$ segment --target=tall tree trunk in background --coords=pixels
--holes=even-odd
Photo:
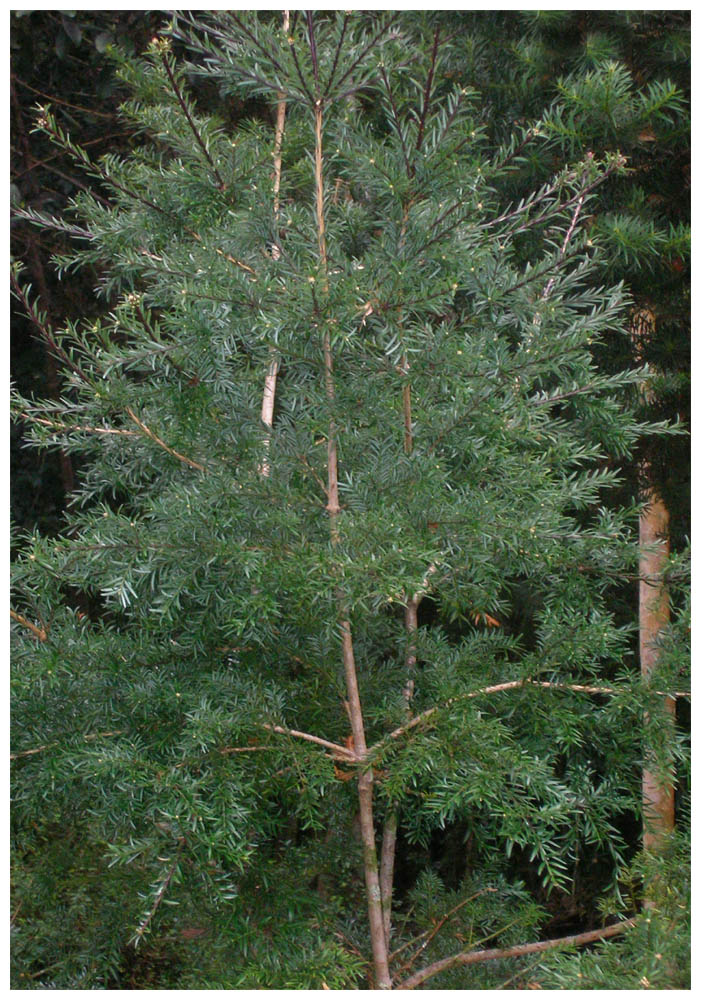
[[[670,617],[669,597],[664,580],[664,574],[669,555],[669,516],[663,500],[651,490],[648,505],[640,518],[639,530],[640,546],[639,573],[639,640],[642,677],[652,685],[658,659],[659,634],[668,626]],[[644,768],[642,778],[643,809],[644,819],[643,846],[652,852],[659,848],[664,837],[674,829],[674,787],[671,780],[665,781],[660,778],[658,769],[652,761],[649,768]],[[675,700],[666,696],[663,710],[675,720]]]
[[[669,596],[664,577],[669,557],[669,515],[663,500],[651,484],[647,488],[647,505],[639,520],[639,651],[642,676],[649,685],[653,686],[659,655],[659,637],[670,621]],[[643,848],[654,852],[660,849],[666,835],[674,831],[674,787],[672,779],[661,778],[659,763],[652,759],[643,770],[642,779],[643,814]],[[645,336],[655,329],[655,315],[648,309],[640,309],[634,317],[632,333],[638,355],[640,355]],[[666,697],[663,708],[673,723],[676,715],[674,698]],[[643,481],[650,480],[648,463],[644,463],[640,471]],[[647,401],[652,402],[652,390],[648,386],[643,392]]]

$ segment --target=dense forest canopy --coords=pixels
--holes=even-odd
[[[688,667],[689,17],[687,12],[25,12],[12,15],[13,378],[13,987],[34,989],[255,988],[304,989],[688,988]]]

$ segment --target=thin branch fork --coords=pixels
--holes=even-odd
[[[514,958],[567,946],[579,946],[616,936],[633,927],[637,918],[630,918],[602,928],[560,938],[518,945],[508,948],[498,948],[464,952],[442,959],[428,966],[397,985],[395,989],[412,989],[441,972],[458,965],[469,965],[491,960]]]
[[[499,891],[495,888],[487,887],[474,893],[466,899],[462,901],[450,910],[439,920],[432,927],[408,944],[415,944],[419,941],[423,941],[414,953],[402,966],[399,970],[397,974],[407,971],[412,967],[431,941],[450,918],[461,909],[476,898],[487,893],[495,893]]]
[[[437,922],[441,927],[447,919],[463,906],[477,897],[486,893],[493,893],[499,891],[495,888],[487,887],[478,891],[449,911]],[[407,949],[421,941],[426,937],[434,933],[435,923],[433,927],[428,929],[400,946],[390,954],[390,959],[394,959],[400,954]]]
[[[300,463],[309,473],[312,476],[324,495],[325,495],[328,503],[328,487],[319,476],[305,455],[296,455]]]
[[[268,723],[264,723],[262,727],[271,732],[294,737],[302,739],[324,747],[333,751],[334,755],[339,756],[348,761],[356,762],[360,759],[355,752],[345,747],[309,733],[299,731],[281,726]]]
[[[225,188],[225,184],[198,129],[185,99],[179,87],[166,51],[162,49],[161,56],[163,65],[174,93],[198,144],[211,168],[217,183],[222,192]]]

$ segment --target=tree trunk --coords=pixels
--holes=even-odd
[[[358,783],[359,813],[375,984],[378,989],[391,989],[387,942],[385,933],[373,813],[373,793],[374,775],[371,767],[365,767],[359,772]],[[338,482],[338,456],[336,442],[337,433],[333,415],[335,395],[333,358],[330,333],[327,326],[323,335],[324,375],[326,393],[330,409],[327,445],[327,508],[329,515],[331,543],[336,546],[340,538],[338,521],[340,513]],[[342,640],[342,655],[354,749],[359,758],[364,758],[367,750],[351,628],[342,587],[337,592],[338,617]],[[317,230],[320,266],[324,296],[328,291],[328,273],[324,208],[322,138],[323,130],[323,103],[319,98],[315,105],[315,173]]]
[[[670,617],[669,598],[664,579],[664,572],[669,556],[669,543],[668,532],[669,516],[662,499],[653,492],[648,506],[640,518],[639,532],[640,544],[639,577],[639,637],[641,672],[647,682],[653,685],[659,653],[658,646],[660,633],[668,626]],[[651,766],[643,770],[642,785],[644,825],[643,848],[653,851],[658,850],[665,836],[674,830],[674,788],[671,781],[663,781],[659,775],[659,770],[652,761]],[[675,699],[666,696],[663,709],[674,721],[675,715]]]
[[[652,486],[648,490],[648,502],[639,522],[639,652],[642,678],[653,687],[659,655],[659,640],[670,619],[669,595],[665,584],[664,575],[669,557],[669,514],[661,497]],[[659,763],[652,759],[642,774],[643,848],[654,852],[660,849],[666,836],[674,830],[674,788],[672,780],[664,780],[660,775]],[[642,308],[633,316],[632,335],[637,357],[641,359],[645,340],[655,329],[655,315],[650,309]],[[663,711],[668,714],[673,725],[675,717],[675,700],[667,696],[664,700]],[[644,399],[650,403],[653,398],[652,390],[647,385],[643,390]],[[641,470],[643,480],[650,480],[648,463],[643,463]]]

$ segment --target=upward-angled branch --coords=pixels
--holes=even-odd
[[[169,886],[177,869],[180,857],[181,844],[179,845],[174,860],[168,869],[158,890],[155,896],[151,907],[136,929],[132,938],[133,945],[138,945],[146,933],[157,911],[164,899]]]
[[[267,49],[253,32],[249,30],[241,19],[232,11],[226,12],[238,26],[244,35],[245,34],[262,55],[268,60],[279,73],[282,73],[282,67],[272,52]],[[212,34],[217,36],[227,42],[228,40],[225,35],[205,25],[206,29]]]
[[[355,753],[343,746],[324,739],[311,734],[273,724],[264,723],[263,728],[282,735],[286,735],[307,741],[323,747],[332,751],[336,755],[350,761],[355,761],[356,757]]]
[[[634,917],[602,928],[560,938],[523,944],[507,948],[499,948],[462,952],[435,962],[411,976],[394,988],[403,990],[414,989],[430,978],[442,972],[459,965],[470,965],[492,960],[500,960],[519,957],[567,946],[581,946],[618,935],[633,927],[636,922]]]
[[[167,54],[163,47],[161,53],[162,62],[174,93],[197,143],[210,166],[220,190],[224,190],[225,184],[213,159],[195,123],[187,103],[179,87]]]
[[[95,163],[81,147],[68,142],[58,129],[53,125],[47,114],[43,112],[38,123],[51,139],[68,151],[94,176],[98,177],[111,187],[131,200],[150,208],[161,216],[170,219],[174,225],[180,227],[198,242],[202,244],[202,237],[186,225],[182,221],[175,213],[164,208],[149,198],[123,185],[99,164]],[[220,250],[215,250],[218,254],[249,274],[254,275],[253,268]],[[87,231],[75,230],[76,235],[82,238],[93,240],[95,235]],[[42,224],[47,224],[47,220],[41,217]],[[31,215],[24,213],[24,217],[31,219]],[[55,227],[60,228],[57,221]],[[68,232],[74,232],[72,227]]]
[[[604,171],[583,187],[575,194],[561,203],[556,204],[552,209],[546,207],[541,214],[527,221],[524,225],[527,227],[547,221],[555,215],[577,203],[578,200],[583,198],[601,184],[618,169],[622,166],[624,160],[617,159]],[[506,211],[496,218],[484,224],[483,228],[490,228],[504,222],[509,221],[525,213],[536,204],[540,204],[555,193],[558,185],[552,184],[543,190],[534,198],[512,209]],[[523,226],[513,232],[523,231]]]
[[[342,27],[336,49],[331,71],[325,89],[325,94],[329,93],[333,84],[339,58],[341,52],[350,14],[347,10],[344,14],[344,17]]]
[[[344,82],[348,79],[370,51],[379,43],[382,38],[391,28],[400,16],[401,12],[396,12],[382,27],[361,52],[348,69],[340,78],[336,86],[339,91]]]
[[[424,95],[423,105],[420,118],[416,144],[416,151],[419,152],[423,143],[424,131],[429,109],[431,95],[431,91],[437,60],[440,30],[436,28],[432,50],[430,67],[427,77]]]
[[[293,33],[294,29],[294,21],[291,33],[288,37],[288,42],[299,81],[303,92],[313,108],[316,99],[313,95],[301,68],[297,55]]]
[[[617,161],[610,166],[601,174],[570,197],[554,205],[542,204],[557,193],[558,185],[552,184],[541,190],[537,196],[513,209],[509,209],[496,218],[482,224],[480,228],[484,231],[490,230],[499,224],[510,221],[526,213],[535,206],[541,206],[537,214],[526,218],[520,226],[511,232],[519,233],[535,226],[545,224],[583,199],[619,168],[621,162]],[[461,213],[455,221],[438,231],[417,250],[417,254],[422,253],[432,245],[439,241],[472,216],[473,210]],[[432,231],[443,221],[463,206],[463,201],[456,201],[435,220],[432,226]]]
[[[315,84],[315,92],[317,99],[319,96],[319,68],[314,29],[313,15],[313,11],[305,11],[305,18],[306,18],[310,52],[312,63],[312,68]]]
[[[558,256],[557,263],[559,264],[564,260],[569,242],[573,233],[584,202],[584,195],[578,199],[571,223],[568,229]],[[548,282],[542,296],[543,302],[548,299],[554,285],[556,278],[554,274]]]
[[[384,66],[380,66],[380,73],[389,101],[392,115],[391,118],[400,141],[406,171],[408,177],[413,176],[413,169],[410,163],[405,138],[396,104],[391,88],[390,82]]]
[[[89,383],[89,377],[71,358],[63,348],[57,343],[48,327],[42,320],[37,310],[17,280],[15,275],[12,271],[10,277],[12,287],[16,296],[22,304],[27,314],[39,332],[46,345],[52,352],[59,359],[85,383]]]
[[[185,456],[169,446],[148,427],[144,422],[139,419],[130,407],[126,407],[126,411],[131,420],[135,423],[146,436],[157,444],[164,450],[185,464],[202,472],[206,471],[205,466],[196,461]]]

